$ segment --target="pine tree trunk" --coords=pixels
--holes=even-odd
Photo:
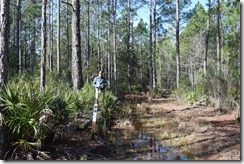
[[[86,62],[86,66],[89,70],[90,60],[91,52],[90,37],[91,39],[90,34],[90,0],[88,0],[87,3],[87,55]],[[89,79],[87,74],[87,80]]]
[[[110,0],[107,0],[108,18],[107,16],[108,22],[108,28],[107,32],[108,30],[107,43],[108,41],[107,50],[108,50],[107,55],[107,88],[110,89],[111,73],[111,50],[110,46],[111,48],[110,33],[110,12],[111,14],[110,5]]]
[[[7,74],[8,74],[7,70],[7,66],[8,42],[9,23],[9,1],[1,0],[0,0],[1,4],[0,2],[0,87],[3,88],[6,83],[7,85]]]
[[[217,42],[217,73],[220,77],[221,71],[221,36],[220,21],[220,4],[219,0],[217,0],[217,12],[216,10],[217,14],[216,12],[217,16],[217,38],[216,36]]]
[[[143,76],[144,78],[143,73],[144,66],[143,63],[143,52],[142,48],[143,50],[142,45],[142,37],[141,35],[140,48],[140,76],[141,88],[143,88]]]
[[[98,70],[101,70],[101,47],[100,32],[100,0],[97,0],[97,45],[98,51],[97,49],[98,53]]]
[[[69,71],[70,65],[70,57],[69,52],[70,54],[69,49],[69,19],[68,6],[69,8],[68,4],[68,0],[66,0],[66,6],[67,4],[66,9],[66,54],[67,52],[66,56],[67,54],[66,59],[67,64],[65,65],[68,67],[66,67]]]
[[[23,67],[23,71],[26,71],[27,65],[26,66],[27,54],[27,35],[25,35],[24,38],[24,44],[22,56],[23,64],[22,69]]]
[[[179,37],[179,25],[180,27],[179,23],[180,25],[179,16],[179,0],[176,0],[176,55],[177,71],[176,79],[177,85],[177,89],[179,89],[180,72],[180,52]]]
[[[162,56],[160,54],[158,55],[159,67],[159,72],[158,81],[159,79],[158,83],[161,90],[163,89],[162,81],[163,83],[162,78]],[[158,51],[159,53],[159,48],[158,47]]]
[[[126,47],[127,63],[127,72],[128,88],[129,92],[131,92],[131,73],[129,72],[131,72],[130,68],[131,70],[130,54],[131,56],[130,51],[130,0],[127,0],[126,15],[126,36],[127,34],[126,39]]]
[[[150,0],[150,6],[149,4],[150,11],[149,22],[150,26],[149,29],[150,27],[149,38],[150,36],[149,41],[150,39],[149,44],[150,44],[149,51],[150,55],[149,53],[149,76],[150,80],[149,85],[149,102],[151,102],[151,99],[154,93],[153,92],[153,56],[152,41],[152,27],[153,29],[152,20],[152,0]]]
[[[193,88],[194,84],[194,65],[193,67],[194,63],[194,62],[192,58],[190,58],[190,67],[191,81],[191,85]]]
[[[221,37],[220,20],[220,2],[221,1],[217,0],[217,8],[216,12],[217,16],[217,34],[216,38],[217,44],[217,74],[219,78],[221,75]],[[222,110],[222,102],[221,95],[222,97],[221,92],[221,80],[218,79],[217,89],[216,98],[219,103],[218,102],[216,108],[220,110]]]
[[[205,42],[204,57],[204,74],[206,78],[207,68],[207,63],[208,49],[209,36],[210,26],[210,10],[211,0],[208,0],[208,15],[207,26],[205,38]]]
[[[36,33],[35,28],[36,30],[35,26],[35,22],[34,20],[34,24],[32,32],[31,47],[30,46],[31,58],[31,73],[34,74],[34,70],[37,63],[36,62],[35,47],[35,31]]]
[[[78,0],[72,0],[72,4],[73,8],[72,13],[72,65],[72,77],[73,89],[75,90],[80,89],[83,85],[83,81],[81,61],[81,48],[80,29],[80,1]]]
[[[52,24],[50,30],[51,28],[51,35],[50,33],[51,37],[51,49],[50,64],[50,68],[53,69],[53,53],[54,55],[53,51],[54,53],[53,48],[54,50],[53,46],[54,48],[53,43],[54,38],[53,40],[54,36],[53,38],[54,34],[53,36],[54,31],[53,28],[53,24],[54,20],[53,22],[54,15],[53,17],[54,13],[54,6],[53,8],[54,4],[52,0],[51,9],[51,14],[52,12],[51,21]]]
[[[48,50],[47,61],[47,65],[48,67],[50,72],[52,72],[52,31],[51,16],[51,4],[52,2],[53,1],[49,0],[48,13]]]
[[[60,75],[60,0],[58,0],[57,3],[57,73],[59,77]]]
[[[153,25],[154,24],[153,28],[154,30],[153,35],[154,33],[153,46],[153,88],[155,94],[157,84],[157,80],[156,76],[157,78],[156,74],[157,76],[156,67],[156,31],[157,27],[156,16],[156,0],[154,0],[153,17],[154,21]]]
[[[117,90],[117,47],[116,40],[117,42],[116,38],[117,40],[116,35],[116,12],[117,4],[117,0],[113,0],[113,62],[114,66],[113,73],[113,80],[114,82],[113,83],[114,93],[116,96],[118,91]]]
[[[10,1],[2,0],[0,0],[0,89],[3,89],[4,87],[7,83],[7,77],[8,71],[7,73],[8,67],[7,69],[8,62],[7,64],[8,52],[8,42],[9,24],[9,9]],[[3,122],[2,117],[0,113],[0,159],[3,159],[4,151],[4,134],[2,120]]]
[[[47,0],[42,0],[42,14],[41,31],[41,60],[40,77],[40,91],[45,91],[46,74],[46,66],[45,68],[46,64],[46,39],[47,41],[46,36],[46,12]]]
[[[19,34],[20,30],[20,26],[21,12],[21,0],[17,0],[16,3],[17,12],[16,17],[16,38],[15,36],[16,42],[15,40],[16,44],[16,55],[19,59],[19,67],[18,71],[20,74],[22,69],[21,62],[21,55],[19,54],[20,48],[20,43],[19,39],[20,35]]]

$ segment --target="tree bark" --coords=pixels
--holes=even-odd
[[[72,4],[73,8],[72,13],[72,77],[73,89],[75,90],[80,89],[83,85],[82,67],[81,56],[81,47],[80,28],[80,1],[78,0],[72,0]]]
[[[155,93],[156,90],[157,83],[157,79],[156,64],[156,35],[157,37],[156,32],[157,27],[156,16],[156,0],[154,0],[153,16],[154,23],[152,24],[154,25],[153,28],[154,29],[153,34],[154,35],[153,40],[153,87]]]
[[[143,88],[143,76],[144,78],[143,73],[144,68],[143,61],[143,54],[142,41],[142,37],[141,35],[140,46],[140,76],[141,88]]]
[[[67,64],[66,65],[68,70],[70,67],[70,57],[69,52],[70,54],[69,49],[69,20],[68,5],[68,0],[66,0],[66,54],[67,52],[66,56],[67,54],[66,59]]]
[[[205,38],[205,42],[204,57],[204,74],[206,78],[207,70],[207,63],[208,49],[209,36],[210,26],[210,10],[211,0],[208,0],[208,15],[207,26]]]
[[[117,90],[117,47],[116,40],[117,42],[116,33],[116,14],[117,4],[117,0],[113,0],[113,62],[114,66],[113,73],[113,83],[114,93],[116,96],[118,91]]]
[[[88,0],[87,3],[87,51],[86,66],[89,70],[90,60],[91,52],[90,37],[91,39],[90,34],[90,0]],[[89,79],[87,75],[87,80]]]
[[[98,57],[98,70],[101,70],[101,46],[100,31],[100,0],[97,0],[97,45],[98,51],[97,49]]]
[[[50,33],[51,37],[51,41],[52,39],[51,46],[51,51],[50,62],[51,60],[50,64],[50,68],[53,69],[53,53],[54,55],[53,50],[53,46],[54,48],[53,44],[53,40],[54,36],[53,38],[54,34],[53,36],[54,31],[53,28],[53,24],[54,20],[53,22],[54,15],[53,17],[54,13],[53,15],[54,11],[54,8],[53,10],[54,3],[52,1],[51,8],[51,14],[52,12],[51,21],[52,22],[51,29],[51,35]]]
[[[176,0],[176,55],[177,71],[176,79],[177,85],[177,89],[179,89],[180,72],[180,52],[179,37],[179,27],[180,25],[179,14],[180,16],[179,11],[180,13],[179,6],[179,0]]]
[[[46,12],[47,0],[42,0],[42,13],[41,30],[41,60],[40,77],[40,91],[45,91],[46,74],[46,44],[47,37],[46,36]]]
[[[19,69],[18,70],[19,74],[21,74],[22,68],[21,58],[21,54],[19,53],[20,49],[20,42],[19,37],[20,37],[19,33],[20,31],[20,27],[21,11],[21,0],[17,0],[16,3],[17,12],[16,17],[16,38],[15,36],[16,42],[15,40],[16,44],[16,55],[19,59],[19,65],[18,63],[19,67],[18,67]]]
[[[149,41],[150,39],[149,44],[150,44],[149,51],[150,55],[149,56],[149,75],[150,73],[149,77],[150,79],[149,86],[149,102],[150,102],[152,97],[154,93],[153,92],[153,49],[152,44],[153,46],[152,39],[152,27],[153,29],[152,20],[152,0],[150,0],[149,8],[150,12],[149,21],[150,26],[149,29],[150,27],[149,38],[150,36]]]
[[[7,77],[8,71],[7,73],[8,67],[7,69],[8,62],[7,64],[8,52],[8,42],[9,24],[9,9],[10,1],[6,0],[0,0],[0,89],[4,89],[4,87],[7,83]],[[4,133],[3,129],[2,118],[1,113],[0,115],[0,159],[3,159],[4,151]]]
[[[107,17],[108,21],[108,27],[107,32],[108,30],[107,41],[107,51],[108,49],[107,56],[107,85],[108,89],[110,89],[111,75],[111,48],[110,33],[110,26],[111,28],[110,23],[111,25],[110,20],[110,16],[111,12],[110,7],[110,2],[111,4],[110,0],[107,0],[107,7],[108,13]]]
[[[8,41],[9,23],[9,1],[1,0],[0,0],[1,4],[0,2],[0,85],[2,89],[6,83],[7,85],[7,73],[8,75],[7,69],[8,45]]]
[[[50,0],[49,0],[48,13],[48,50],[47,61],[47,65],[49,69],[50,72],[52,72],[52,61],[53,63],[52,58],[52,29],[51,14],[52,10],[51,9],[51,5],[52,1]]]
[[[216,15],[217,13],[217,35],[216,39],[217,43],[217,73],[220,77],[221,73],[221,36],[220,21],[220,4],[219,0],[217,0],[217,8],[216,13],[217,11]]]
[[[59,77],[60,75],[60,0],[58,0],[57,3],[57,73]]]
[[[129,92],[131,92],[131,76],[130,71],[131,67],[130,63],[131,65],[130,58],[130,0],[127,0],[126,13],[126,36],[127,34],[126,39],[126,47],[127,63],[127,72],[128,88]]]
[[[35,28],[36,30],[35,26],[36,22],[34,20],[34,24],[32,32],[32,36],[30,49],[31,55],[31,73],[34,74],[34,70],[37,63],[36,62],[35,46],[35,32],[36,34]]]

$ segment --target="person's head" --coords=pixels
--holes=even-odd
[[[99,72],[98,70],[98,75],[99,77],[103,77],[103,71],[101,69]]]

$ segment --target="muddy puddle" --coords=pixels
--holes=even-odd
[[[166,117],[167,113],[158,111],[154,109],[150,109],[145,107],[138,107],[134,105],[132,107],[131,105],[125,109],[124,117],[120,118],[115,121],[115,125],[110,132],[108,138],[110,141],[116,145],[116,160],[190,160],[186,155],[182,154],[179,147],[175,146],[171,146],[165,141],[165,137],[163,135],[167,129],[177,127],[178,125],[175,126],[173,121],[165,120],[161,120]]]
[[[111,141],[112,139],[115,144],[116,142],[117,148],[116,152],[117,154],[116,159],[119,160],[190,160],[183,154],[179,153],[179,148],[174,146],[164,145],[162,140],[156,140],[149,135],[130,131],[124,130],[120,133],[120,136],[114,135],[116,136],[111,136]]]

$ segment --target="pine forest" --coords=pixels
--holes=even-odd
[[[241,2],[236,0],[55,0],[0,0],[0,160],[197,160],[240,160],[241,80]]]

